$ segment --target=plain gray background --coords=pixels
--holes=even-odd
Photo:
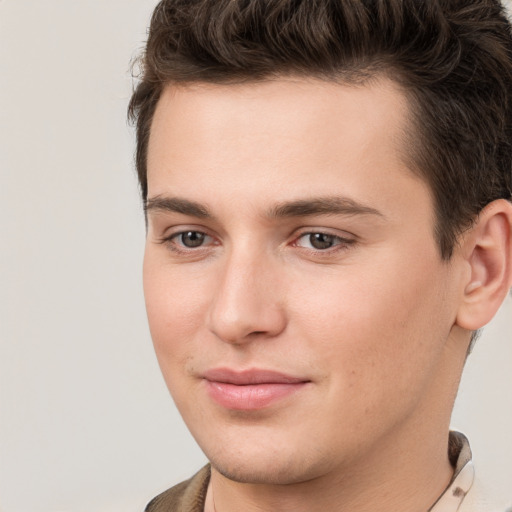
[[[146,325],[141,283],[144,227],[133,166],[133,135],[124,118],[131,87],[129,60],[142,46],[154,0],[0,0],[0,241],[0,512],[141,512],[151,496],[191,475],[205,460],[178,417],[159,372]],[[452,424],[470,435],[479,474],[495,485],[499,494],[512,493],[512,302],[509,298],[494,322],[487,328],[467,366]]]

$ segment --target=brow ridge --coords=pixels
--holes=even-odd
[[[147,200],[144,206],[144,210],[146,215],[150,212],[169,212],[178,213],[199,218],[211,218],[213,217],[208,208],[197,202],[177,197],[170,197],[156,196]]]
[[[321,197],[284,202],[271,208],[267,215],[271,218],[296,217],[310,216],[317,215],[375,215],[381,217],[385,217],[380,211],[374,208],[360,203],[348,197],[332,196],[328,197]]]
[[[380,211],[374,208],[360,203],[348,197],[332,196],[328,197],[319,197],[295,200],[279,203],[268,210],[267,213],[268,218],[274,219],[292,217],[304,217],[318,215],[375,215],[381,217],[385,217]],[[211,219],[213,216],[208,208],[203,204],[183,198],[173,197],[156,196],[147,200],[144,209],[146,216],[149,212],[156,211],[169,212],[178,213],[199,218]]]

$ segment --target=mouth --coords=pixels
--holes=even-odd
[[[303,378],[299,378],[281,373],[268,370],[253,369],[242,371],[235,371],[224,367],[207,371],[203,375],[209,397],[220,406],[228,409],[248,411],[261,409],[267,407],[276,402],[292,395],[300,391],[311,381]]]

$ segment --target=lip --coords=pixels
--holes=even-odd
[[[228,409],[250,411],[264,408],[299,391],[311,381],[307,379],[296,377],[270,370],[256,369],[237,371],[225,368],[207,370],[203,375],[205,381],[208,394],[212,400],[221,406]]]

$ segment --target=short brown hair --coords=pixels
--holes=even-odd
[[[413,127],[408,136],[411,168],[423,177],[432,190],[436,212],[436,235],[442,257],[449,260],[458,235],[470,225],[484,206],[498,198],[512,199],[512,40],[511,27],[498,0],[218,0],[162,0],[154,10],[145,51],[141,57],[141,77],[129,104],[129,118],[136,123],[137,142],[136,163],[143,201],[147,198],[147,153],[152,117],[165,84],[203,82],[225,84],[269,79],[285,75],[302,75],[349,83],[384,74],[400,84],[410,99]]]

